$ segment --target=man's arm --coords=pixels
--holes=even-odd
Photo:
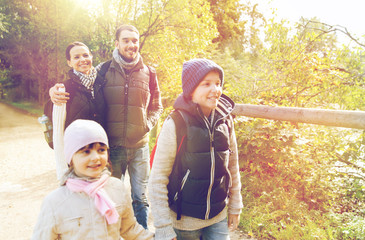
[[[162,106],[160,90],[158,84],[157,74],[153,82],[152,83],[153,86],[149,87],[154,90],[152,91],[151,92],[150,102],[147,111],[147,124],[150,130],[156,125],[163,111],[163,106]]]
[[[67,92],[63,92],[59,91],[59,88],[64,88],[65,86],[61,83],[56,83],[54,86],[49,89],[49,95],[52,102],[57,105],[61,105],[63,103],[67,103],[67,100],[69,100],[69,93]]]

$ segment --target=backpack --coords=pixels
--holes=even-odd
[[[43,114],[42,116],[38,118],[39,123],[41,123],[43,127],[44,136],[46,141],[49,146],[49,147],[53,149],[53,131],[52,118],[53,104],[51,100],[49,99],[48,99],[45,104],[43,110]]]

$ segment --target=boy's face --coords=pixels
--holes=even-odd
[[[83,177],[90,177],[94,178],[99,176],[106,166],[108,159],[108,149],[106,145],[98,143],[93,143],[95,144],[90,144],[81,149],[74,154],[71,162],[74,168],[76,175]]]
[[[135,32],[127,30],[124,30],[120,33],[119,38],[115,43],[115,45],[121,55],[124,59],[128,61],[132,61],[137,56],[139,48],[139,35]]]
[[[208,117],[210,115],[211,111],[217,107],[219,98],[222,94],[221,79],[220,81],[219,73],[215,71],[212,71],[207,74],[195,89],[192,94],[192,101],[195,103],[199,104],[202,110],[204,115]]]

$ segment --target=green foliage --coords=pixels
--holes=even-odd
[[[274,18],[266,21],[263,15],[257,11],[257,6],[245,1],[229,0],[161,0],[129,1],[111,0],[93,1],[88,4],[81,0],[56,0],[52,1],[36,0],[0,0],[0,97],[20,102],[25,99],[35,99],[41,104],[47,96],[47,89],[57,81],[63,81],[67,68],[64,53],[66,46],[72,41],[81,41],[88,45],[93,54],[95,65],[110,58],[114,48],[115,28],[124,23],[135,25],[140,31],[141,53],[145,63],[154,66],[157,72],[165,110],[157,127],[154,131],[158,132],[165,118],[171,111],[173,102],[181,91],[181,68],[184,61],[197,57],[211,58],[225,69],[224,92],[236,102],[288,107],[302,107],[355,110],[365,110],[364,93],[364,50],[361,44],[357,49],[338,45],[333,26],[321,23],[316,19],[301,19],[293,29],[287,21],[276,22]],[[236,117],[236,129],[242,174],[242,191],[245,207],[243,211],[240,226],[251,235],[263,239],[361,239],[364,235],[365,173],[364,160],[365,132],[267,120]],[[151,134],[150,148],[155,144],[155,134]],[[259,30],[261,26],[265,26],[264,39]]]
[[[239,117],[236,124],[236,129],[242,175],[243,196],[245,208],[241,217],[241,227],[252,236],[262,239],[361,239],[364,233],[361,224],[364,220],[363,208],[365,203],[364,180],[364,132],[354,130],[338,129],[289,123]],[[266,28],[265,48],[261,49],[258,55],[242,55],[237,59],[232,60],[232,54],[228,51],[218,57],[230,67],[226,83],[227,92],[238,102],[252,103],[279,106],[315,107],[339,109],[364,109],[363,97],[364,93],[361,58],[364,49],[337,48],[334,34],[326,31],[326,26],[314,21],[303,20],[298,23],[296,33],[283,21],[278,23],[271,20]],[[358,218],[353,221],[346,217],[349,214]]]
[[[341,161],[341,157],[349,155],[348,151],[341,151],[346,146],[353,146],[352,151],[357,151],[352,156],[361,156],[362,147],[357,149],[357,146],[362,145],[363,136],[359,137],[357,133],[349,135],[349,131],[344,130],[328,129],[324,127],[314,127],[306,128],[288,123],[263,120],[248,120],[243,118],[236,121],[237,140],[239,144],[240,166],[242,173],[243,196],[245,208],[241,217],[242,221],[242,227],[248,232],[261,239],[347,239],[334,237],[342,233],[336,228],[340,225],[334,218],[333,211],[338,215],[348,212],[357,213],[358,218],[363,219],[364,194],[363,180],[350,178],[349,173],[359,169],[346,164],[347,171],[343,171],[345,160]],[[347,223],[351,231],[357,232],[355,225]],[[361,177],[361,172],[357,171],[356,175]],[[356,136],[351,138],[344,138],[344,136]]]
[[[171,106],[178,95],[181,91],[181,79],[180,81],[182,63],[187,60],[199,55],[207,56],[205,52],[211,45],[211,41],[217,34],[216,25],[209,10],[209,5],[204,1],[171,0],[167,1],[147,1],[141,10],[145,14],[141,14],[136,20],[138,27],[143,33],[141,36],[141,41],[143,45],[142,53],[145,60],[157,68],[161,92],[165,100],[166,106]]]

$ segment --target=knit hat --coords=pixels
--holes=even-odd
[[[66,129],[64,133],[64,150],[66,161],[69,165],[71,161],[74,154],[79,150],[89,144],[98,142],[103,143],[108,146],[108,140],[106,132],[100,124],[96,122],[91,120],[77,119],[70,124]]]
[[[208,73],[213,70],[218,70],[220,77],[221,82],[221,86],[223,86],[224,74],[223,69],[213,61],[206,59],[193,59],[183,63],[182,76],[182,83],[183,95],[188,98],[197,86]]]

